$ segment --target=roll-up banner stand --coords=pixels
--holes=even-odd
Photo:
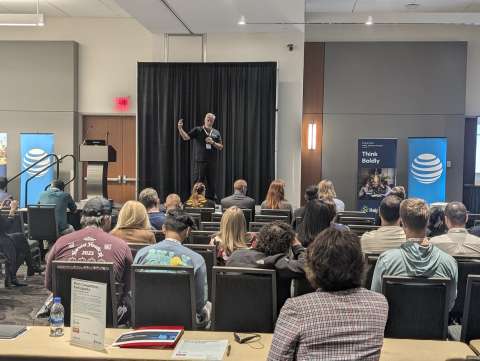
[[[20,203],[22,208],[29,204],[34,204],[38,203],[39,195],[54,178],[54,166],[47,168],[54,160],[51,156],[42,160],[46,155],[54,153],[54,134],[48,133],[21,133],[20,141],[21,143],[21,160],[21,169],[24,170],[36,162],[39,162],[27,171],[21,175],[21,184]],[[28,200],[25,199],[25,185],[28,179],[35,175],[35,177],[28,182]]]
[[[378,212],[378,208],[381,201],[396,183],[396,175],[397,139],[358,139],[357,198],[357,209],[366,212],[372,217]]]
[[[427,203],[444,202],[446,197],[446,174],[447,152],[447,138],[408,138],[409,155],[408,166],[408,198],[419,198],[424,199]]]
[[[7,133],[4,133],[0,132],[0,177],[7,177]]]

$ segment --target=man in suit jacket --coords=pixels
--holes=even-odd
[[[222,199],[221,202],[222,209],[224,210],[232,206],[236,206],[242,209],[252,209],[253,215],[255,211],[255,200],[247,196],[246,197],[247,189],[247,183],[244,179],[239,179],[234,182],[234,194]]]

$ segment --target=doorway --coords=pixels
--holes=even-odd
[[[122,204],[129,200],[136,199],[136,120],[134,116],[83,116],[83,136],[82,141],[86,139],[99,139],[104,140],[116,150],[116,162],[109,162],[108,169],[107,187],[108,197],[116,203]],[[85,182],[83,179],[83,198],[86,198],[85,189]],[[84,163],[83,168],[83,174],[86,174],[86,166]]]

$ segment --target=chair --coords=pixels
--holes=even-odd
[[[212,271],[213,267],[217,265],[217,250],[215,245],[210,245],[188,244],[182,244],[186,247],[189,248],[199,254],[203,257],[205,262],[207,271],[208,291],[208,299],[211,300],[212,286]]]
[[[365,253],[365,259],[366,263],[365,270],[366,270],[365,275],[364,286],[366,289],[370,289],[373,277],[374,270],[379,256],[378,254],[371,254]]]
[[[55,297],[60,297],[65,310],[64,317],[64,325],[69,327],[70,323],[71,295],[71,279],[74,278],[103,283],[107,284],[106,327],[117,327],[117,301],[113,271],[113,262],[91,262],[69,261],[53,261],[52,266],[52,289]]]
[[[212,220],[212,215],[215,211],[215,208],[198,208],[188,207],[184,207],[184,211],[187,213],[200,214],[201,216],[201,221],[206,222],[211,222]]]
[[[188,244],[201,244],[206,245],[210,244],[211,239],[213,235],[215,232],[210,231],[206,231],[200,230],[202,231],[198,231],[194,230],[196,231],[191,231],[191,232],[188,238]]]
[[[132,258],[134,259],[136,255],[139,250],[150,245],[151,244],[145,243],[128,243],[128,245],[130,249],[132,254]]]
[[[300,226],[303,222],[303,217],[296,217],[295,220],[295,231],[299,231],[300,227]]]
[[[250,222],[249,225],[249,232],[259,232],[262,227],[268,224],[268,222]]]
[[[298,279],[293,279],[293,297],[295,297],[310,293],[315,292],[315,290],[310,284],[306,278],[296,278]]]
[[[12,220],[10,222],[10,227],[6,233],[25,233],[25,228],[23,218],[23,213],[24,212],[20,211],[14,215]],[[6,218],[10,218],[9,214],[10,210],[0,210],[0,216]]]
[[[341,212],[337,212],[337,221],[338,223],[338,219],[342,217],[367,217],[367,213],[362,211],[339,211]]]
[[[28,231],[29,239],[32,239],[40,241],[48,241],[52,243],[56,241],[59,237],[58,230],[58,224],[55,212],[55,205],[40,204],[36,205],[27,205]]]
[[[256,214],[255,217],[255,222],[259,222],[268,223],[275,221],[282,221],[286,223],[290,223],[287,216],[279,215],[270,215],[260,214]]]
[[[154,232],[155,239],[157,243],[163,241],[165,239],[165,235],[162,231],[156,230],[152,230],[153,234]]]
[[[132,326],[135,328],[147,326],[182,326],[188,330],[196,329],[196,317],[195,294],[194,271],[193,267],[140,265],[134,264],[132,267],[132,280],[131,284],[132,300]]]
[[[223,214],[221,213],[213,213],[212,216],[212,222],[221,222],[221,221]]]
[[[467,279],[469,275],[480,275],[480,259],[468,258],[455,257],[457,262],[458,270],[457,291],[457,295],[454,306],[450,312],[450,316],[455,319],[460,321],[462,318],[464,309],[464,305],[467,283]]]
[[[291,219],[292,215],[290,210],[286,209],[261,209],[260,214],[263,215],[269,215],[282,217],[282,218],[278,220],[283,220],[283,217],[287,217],[288,224],[289,223],[291,223]]]
[[[478,306],[480,303],[480,275],[468,275],[466,286],[466,292],[463,316],[463,320],[460,341],[467,343],[471,340],[480,338],[480,310]]]
[[[192,217],[195,222],[195,223],[197,230],[200,228],[201,216],[201,214],[199,213],[187,213],[188,215]]]
[[[343,217],[343,216],[338,219],[338,223],[339,223],[350,226],[351,225],[374,225],[375,223],[375,219],[370,217]]]
[[[247,226],[247,228],[249,224],[253,219],[254,213],[252,213],[252,209],[242,209],[242,211],[244,214]]]
[[[200,224],[200,230],[205,231],[218,232],[220,229],[220,222],[203,222],[203,220]]]
[[[353,224],[349,224],[348,226],[350,230],[351,231],[356,234],[360,237],[365,233],[368,232],[375,230],[379,228],[379,226],[373,225],[365,225]]]
[[[383,293],[387,299],[389,306],[388,318],[385,330],[385,337],[398,338],[423,339],[435,339],[444,340],[447,338],[448,314],[447,292],[450,279],[446,278],[423,278],[384,276],[382,289]]]
[[[272,270],[249,268],[225,267],[213,267],[212,314],[212,330],[219,331],[252,332],[262,332],[269,333],[273,332],[277,314],[276,270]]]
[[[476,225],[480,219],[480,214],[468,213],[468,220],[466,226],[467,229],[472,227]]]

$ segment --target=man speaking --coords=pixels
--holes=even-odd
[[[194,174],[195,182],[203,182],[206,186],[206,197],[215,200],[216,170],[217,152],[223,149],[222,139],[219,130],[212,128],[215,120],[215,115],[211,113],[206,113],[204,120],[204,125],[202,126],[195,127],[187,133],[183,128],[183,119],[178,120],[178,128],[181,138],[186,141],[193,139],[194,141],[194,157],[195,161]]]

